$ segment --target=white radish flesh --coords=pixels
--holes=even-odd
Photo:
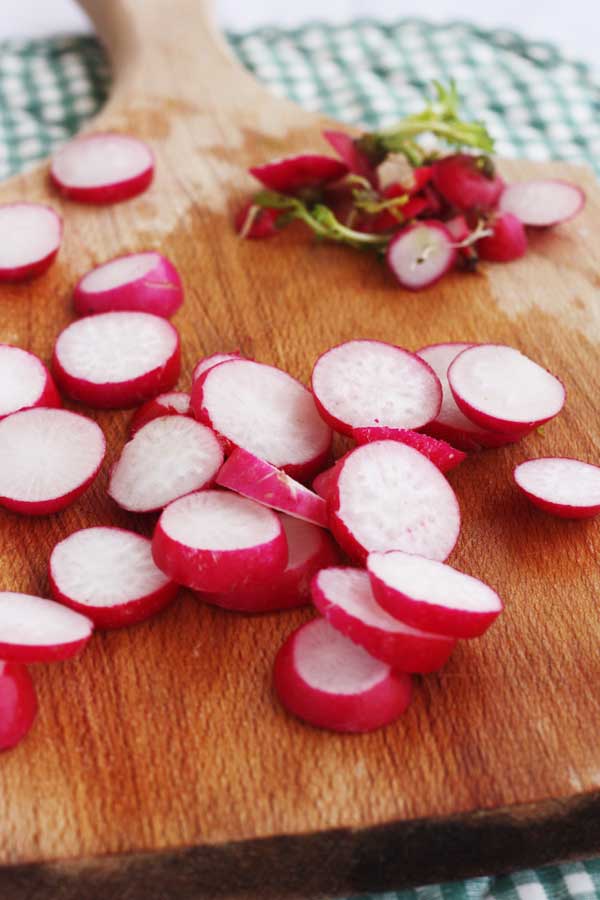
[[[62,237],[62,221],[56,212],[50,208],[39,204],[29,203],[0,204],[0,282],[20,281],[42,274],[52,263],[58,252]]]
[[[148,146],[136,138],[116,133],[96,133],[75,138],[59,149],[52,160],[50,171],[53,182],[64,196],[75,201],[96,204],[117,202],[135,196],[145,190],[152,181],[154,169],[154,158]]]
[[[129,428],[130,438],[142,427],[154,419],[166,416],[177,415],[191,415],[190,394],[175,391],[162,394],[149,400],[138,409],[133,416]]]
[[[505,187],[499,201],[500,211],[512,213],[525,225],[542,227],[556,225],[569,220],[579,213],[585,205],[585,194],[579,187],[571,183],[559,180],[533,180],[510,184]]]
[[[32,663],[57,661],[69,658],[81,651],[92,635],[93,625],[90,619],[53,601],[25,594],[3,591],[0,595],[0,659],[11,662]]]
[[[0,418],[22,409],[41,406],[46,407],[57,407],[61,405],[60,397],[49,372],[43,363],[33,354],[14,346],[0,344]]]
[[[220,363],[239,359],[243,358],[241,353],[237,350],[230,353],[216,353],[200,360],[196,365],[192,374],[192,382],[199,378],[202,374]]]
[[[549,457],[527,460],[516,467],[514,471],[515,482],[532,503],[544,511],[563,518],[587,518],[600,514],[600,467],[570,458]]]
[[[115,311],[142,311],[165,317],[172,316],[183,303],[183,290],[181,280],[173,264],[159,253],[152,251],[118,257],[99,266],[86,274],[77,284],[74,291],[74,304],[77,314],[84,315]]]
[[[434,220],[428,220],[407,226],[391,239],[386,252],[386,260],[389,267],[401,285],[409,290],[417,290],[431,286],[452,268],[456,260],[457,253],[450,233],[442,223]]]

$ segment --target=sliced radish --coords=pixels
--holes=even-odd
[[[131,420],[129,428],[130,437],[134,436],[136,432],[149,422],[157,418],[174,415],[191,416],[191,396],[184,392],[169,392],[157,396],[147,401],[136,411]]]
[[[311,589],[314,605],[334,628],[360,646],[374,657],[387,663],[400,672],[427,673],[439,669],[448,659],[456,643],[453,638],[416,629],[399,621],[387,613],[374,598],[368,573],[362,570],[350,568],[334,567],[322,569],[313,579]]]
[[[446,442],[415,431],[405,429],[376,426],[377,427],[359,428],[353,429],[352,436],[359,445],[381,440],[394,440],[412,447],[417,450],[433,462],[441,472],[445,473],[453,469],[466,459],[466,454],[462,451],[456,449]]]
[[[448,556],[456,543],[460,527],[460,513],[456,497],[448,482],[436,466],[415,449],[395,441],[380,441],[358,447],[347,455],[339,469],[333,495],[330,499],[330,523],[333,534],[345,551],[353,558],[363,560],[370,551],[399,549],[441,560]]]
[[[386,253],[387,264],[401,285],[410,290],[418,290],[433,285],[454,266],[457,254],[450,231],[439,221],[430,219],[412,223],[405,227],[390,240]]]
[[[331,431],[319,415],[312,393],[293,377],[274,367],[242,359],[221,363],[211,368],[194,381],[192,392],[192,408],[196,417],[232,443],[285,470],[289,475],[302,481],[308,480],[322,468],[328,458],[332,437]]]
[[[191,418],[183,416],[168,416],[153,420],[137,431],[135,435],[125,446],[111,473],[108,494],[124,509],[134,512],[148,512],[160,509],[179,497],[210,485],[223,463],[222,446],[212,430]]]
[[[62,237],[62,220],[56,212],[47,206],[33,203],[0,204],[0,282],[15,282],[38,276],[48,269],[58,253]]]
[[[352,136],[344,132],[327,130],[322,133],[324,137],[346,166],[349,172],[367,179],[375,188],[379,182],[377,172],[366,155],[358,147]]]
[[[73,656],[80,652],[90,639],[93,629],[93,624],[90,619],[53,601],[25,594],[6,591],[1,591],[0,596],[0,658],[6,661],[29,664],[64,660]]]
[[[328,502],[333,495],[341,462],[339,459],[334,465],[320,473],[315,478],[312,483],[313,490],[321,497]]]
[[[15,413],[0,421],[0,505],[19,513],[41,515],[57,512],[65,508],[82,494],[95,478],[103,461],[106,445],[102,431],[96,422],[67,410],[36,408]]]
[[[251,167],[249,172],[268,189],[286,194],[292,194],[308,187],[316,187],[339,180],[348,172],[347,166],[339,160],[322,155],[314,154],[302,154],[275,160],[262,165]]]
[[[287,543],[281,522],[276,513],[252,501],[226,491],[207,490],[187,495],[173,502],[162,512],[153,536],[153,557],[159,568],[177,582],[198,591],[217,592],[228,592],[263,582],[278,576],[284,571],[288,556]]]
[[[527,250],[527,238],[524,226],[518,218],[509,212],[504,212],[497,215],[490,223],[491,235],[486,236],[477,241],[477,251],[482,260],[505,262],[512,261],[524,256]]]
[[[585,518],[594,516],[600,513],[600,467],[570,458],[549,457],[527,460],[516,467],[514,471],[515,482],[532,503],[544,511],[563,518]]]
[[[227,353],[216,353],[202,359],[196,364],[192,374],[192,382],[199,378],[203,373],[223,362],[242,359],[243,357],[241,353],[237,350]]]
[[[71,398],[97,408],[117,408],[134,406],[147,399],[173,387],[179,377],[180,367],[180,349],[179,336],[175,328],[163,318],[143,312],[110,312],[84,318],[74,322],[62,331],[56,342],[53,360],[54,371],[58,383]]]
[[[179,274],[171,262],[159,253],[151,251],[132,254],[115,258],[90,271],[80,279],[74,290],[74,306],[78,316],[114,311],[142,311],[165,317],[172,316],[183,303],[183,288]]]
[[[468,348],[458,355],[448,370],[448,381],[456,403],[465,415],[481,427],[508,433],[522,434],[524,430],[536,427],[556,416],[562,409],[566,396],[564,387],[558,379],[519,351],[506,345],[484,344]]]
[[[375,598],[379,604],[393,616],[414,627],[460,638],[473,638],[482,635],[492,624],[503,609],[503,603],[495,591],[484,583],[441,562],[404,552],[394,551],[385,553],[375,552],[368,555],[367,566]]]
[[[116,133],[94,133],[75,138],[59,149],[52,161],[50,171],[53,182],[64,196],[75,201],[96,204],[119,202],[142,193],[151,183],[154,171],[154,158],[148,146],[136,138]]]
[[[317,619],[303,625],[291,634],[278,652],[274,667],[274,686],[284,707],[294,715],[313,726],[341,732],[367,732],[388,724],[398,718],[409,707],[412,691],[412,684],[410,675],[393,671],[387,664],[370,656],[366,651],[338,632],[325,619]]]
[[[505,187],[500,198],[499,207],[504,212],[512,213],[525,225],[542,227],[556,225],[571,219],[581,211],[585,204],[585,195],[581,188],[571,183],[560,180],[534,180],[514,183]]]
[[[20,348],[0,343],[0,419],[12,413],[23,409],[37,407],[61,407],[61,400],[52,378],[45,365],[33,354]]]
[[[484,210],[493,208],[497,203],[504,187],[504,181],[495,173],[490,158],[465,154],[455,154],[444,157],[433,164],[433,184],[446,201],[459,210]]]
[[[25,666],[15,663],[0,662],[0,751],[11,749],[19,743],[27,734],[33,725],[37,712],[37,700],[31,676]]]
[[[93,527],[76,531],[54,546],[50,559],[49,574],[51,591],[54,599],[88,616],[97,627],[114,628],[135,624],[157,613],[175,598],[179,587],[160,571],[153,562],[150,540],[132,532],[112,527]]]

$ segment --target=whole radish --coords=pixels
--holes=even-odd
[[[505,183],[495,171],[493,163],[488,157],[459,153],[437,160],[433,165],[432,181],[436,188],[446,201],[461,211],[474,210],[489,210],[497,205]]]
[[[478,253],[481,259],[498,262],[509,262],[524,256],[527,250],[527,238],[524,226],[518,218],[508,211],[498,214],[492,218],[488,225],[492,232],[491,234],[481,238],[476,245]]]
[[[343,177],[348,171],[347,166],[339,160],[316,154],[301,154],[299,155],[276,160],[250,168],[250,173],[268,189],[274,191],[286,194],[294,194],[304,189],[319,187],[330,182],[336,181]]]

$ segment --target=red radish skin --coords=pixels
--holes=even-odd
[[[93,625],[90,619],[51,600],[25,594],[3,591],[0,595],[0,658],[8,662],[28,664],[60,661],[73,657],[82,651],[92,635]]]
[[[326,528],[328,524],[327,505],[323,498],[295,480],[281,470],[241,448],[236,448],[217,474],[216,481],[218,485],[255,501],[261,504],[318,526]]]
[[[0,505],[15,512],[30,515],[45,515],[61,511],[75,501],[94,480],[102,464],[106,448],[104,436],[99,426],[90,419],[66,410],[36,408],[15,413],[0,421]]]
[[[117,257],[95,268],[82,277],[75,287],[73,298],[76,313],[81,316],[114,311],[141,311],[169,318],[178,310],[183,301],[183,288],[179,274],[171,262],[155,250]]]
[[[455,264],[457,255],[452,236],[444,224],[437,220],[429,219],[413,223],[401,229],[389,242],[386,252],[387,265],[401,285],[408,290],[419,290],[433,285],[443,277]]]
[[[343,461],[348,454],[345,454],[344,457],[340,458],[335,464],[317,475],[312,484],[313,490],[327,502],[332,498],[336,483],[339,470]]]
[[[507,262],[516,260],[524,256],[527,250],[527,238],[524,226],[518,218],[509,212],[505,212],[497,215],[489,224],[492,234],[482,238],[477,242],[477,251],[481,259],[496,262]]]
[[[577,185],[561,180],[534,180],[532,181],[518,182],[508,185],[503,191],[499,201],[499,210],[515,215],[524,225],[536,227],[545,227],[557,225],[568,221],[577,215],[585,206],[585,194]]]
[[[18,282],[37,277],[48,269],[56,257],[61,244],[63,227],[61,218],[52,208],[43,205],[31,203],[0,204],[0,282]]]
[[[466,454],[462,451],[456,449],[446,442],[415,431],[397,428],[377,427],[353,429],[352,435],[356,442],[360,445],[380,440],[394,440],[412,447],[428,458],[441,472],[446,473],[453,469],[466,459]]]
[[[373,595],[368,573],[359,569],[337,567],[322,569],[313,579],[311,587],[313,601],[316,608],[335,629],[363,648],[372,656],[383,661],[398,671],[423,674],[435,671],[443,666],[449,657],[456,643],[455,639],[413,628],[392,617],[378,604]]]
[[[146,402],[134,413],[129,426],[129,433],[130,439],[145,425],[157,418],[176,415],[191,416],[191,398],[189,394],[184,392],[167,392],[151,399]]]
[[[137,138],[117,133],[94,133],[75,138],[59,149],[52,160],[50,171],[51,179],[62,195],[73,201],[92,204],[105,204],[123,201],[138,195],[146,190],[152,182],[154,171],[154,157],[149,147]]]
[[[515,467],[514,476],[517,486],[534,505],[543,511],[562,518],[573,519],[590,518],[600,513],[600,467],[571,458],[548,457],[527,460]]]
[[[52,377],[44,364],[33,354],[20,348],[0,343],[0,419],[20,410],[37,407],[60,407],[62,403]]]
[[[178,586],[160,571],[153,562],[150,540],[132,532],[112,527],[93,527],[74,532],[55,546],[50,557],[49,576],[51,592],[54,599],[91,619],[96,627],[112,629],[136,624],[156,614],[173,601],[178,591]]]
[[[473,638],[481,636],[494,622],[503,609],[503,604],[496,592],[479,580],[456,570],[438,561],[398,551],[369,553],[367,567],[375,599],[389,614],[414,627],[458,638]]]
[[[291,634],[278,652],[274,666],[274,686],[282,704],[289,712],[310,725],[338,732],[365,733],[389,724],[402,715],[410,704],[412,692],[412,681],[410,675],[393,671],[388,665],[372,657],[363,649],[339,633],[324,619],[317,619],[303,625]]]
[[[376,169],[374,169],[367,157],[357,146],[353,138],[348,133],[329,130],[322,132],[324,137],[346,166],[349,172],[367,179],[373,187],[377,188],[378,184],[378,177]]]
[[[173,502],[163,511],[155,529],[152,548],[154,561],[161,570],[178,583],[198,591],[213,593],[229,592],[268,581],[282,574],[287,564],[288,552],[285,534],[279,518],[275,512],[249,500],[226,491],[206,490],[185,496]]]
[[[19,664],[0,661],[0,751],[12,749],[28,734],[34,722],[37,712],[37,700],[31,676],[25,666]]]
[[[318,410],[325,421],[338,432],[351,436],[354,428],[380,426],[402,428],[414,428],[422,426],[436,417],[441,407],[442,393],[440,382],[431,368],[414,354],[397,346],[374,340],[352,340],[329,349],[318,358],[312,371],[311,384]]]
[[[283,214],[281,210],[259,207],[251,201],[243,205],[236,215],[234,224],[236,232],[244,239],[265,239],[274,236],[278,233],[277,220]]]
[[[244,358],[239,350],[235,350],[228,353],[216,353],[202,359],[197,363],[193,371],[192,378],[192,382],[196,381],[203,373],[223,362],[239,360]]]
[[[318,154],[301,154],[295,156],[274,160],[262,165],[251,167],[249,171],[266,189],[286,194],[294,194],[304,189],[318,187],[331,182],[335,182],[347,174],[348,170],[346,165],[339,160]]]
[[[486,161],[482,164],[482,158],[467,154],[455,154],[436,161],[433,166],[432,180],[435,187],[448,203],[460,210],[487,210],[496,206],[504,187],[504,182],[498,175],[487,175],[484,169]]]
[[[177,330],[162,317],[140,312],[110,312],[87,317],[74,322],[62,331],[56,342],[53,359],[53,370],[58,384],[69,397],[95,408],[129,408],[173,388],[180,374],[180,342]]]

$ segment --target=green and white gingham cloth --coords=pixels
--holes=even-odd
[[[353,124],[363,124],[371,128],[387,124],[422,107],[424,94],[432,79],[457,81],[466,116],[484,120],[494,135],[498,154],[544,160],[553,158],[590,164],[600,175],[600,83],[586,65],[566,58],[549,44],[528,41],[506,30],[486,31],[461,22],[439,26],[413,19],[387,24],[364,20],[342,25],[310,24],[295,30],[264,28],[245,34],[229,34],[230,43],[242,62],[275,93],[286,95],[305,106]],[[55,147],[76,132],[101,106],[109,90],[110,76],[104,54],[92,37],[62,37],[50,40],[0,42],[0,178],[5,178],[49,155]],[[600,900],[600,858],[501,876],[493,876],[378,895],[365,895],[351,900],[589,900]]]

